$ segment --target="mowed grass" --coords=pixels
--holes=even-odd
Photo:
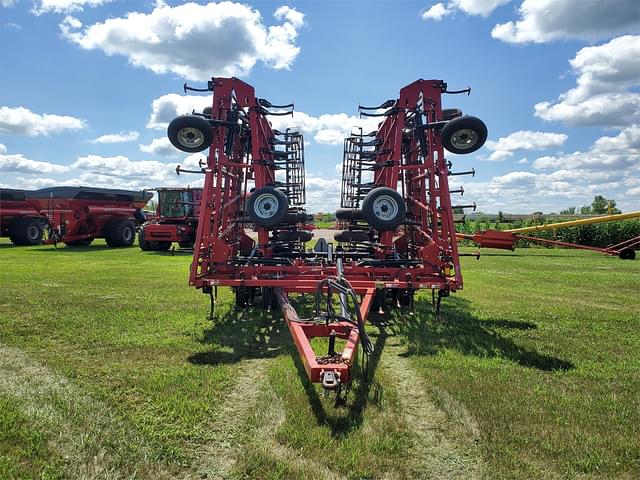
[[[379,325],[368,329],[377,348],[371,362],[374,378],[366,383],[359,372],[345,407],[333,408],[333,399],[307,382],[279,312],[235,312],[230,291],[221,288],[216,321],[207,320],[209,298],[187,285],[190,256],[107,248],[99,241],[87,248],[11,247],[3,240],[0,259],[0,478],[638,478],[640,467],[640,261],[625,261],[589,252],[542,249],[517,250],[514,254],[488,251],[479,260],[463,257],[464,289],[444,301],[442,322],[434,320],[427,295],[420,295],[415,316],[406,311],[371,317]]]

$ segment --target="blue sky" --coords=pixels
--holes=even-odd
[[[640,3],[629,0],[486,0],[402,1],[201,2],[93,0],[0,0],[0,186],[31,189],[65,183],[136,189],[199,182],[198,176],[175,176],[175,164],[193,165],[201,155],[188,157],[169,146],[164,129],[172,117],[208,103],[206,98],[185,96],[180,88],[185,80],[196,86],[211,76],[237,76],[255,86],[257,94],[275,103],[295,101],[297,114],[285,124],[298,124],[305,133],[309,208],[313,211],[335,210],[340,192],[336,167],[342,159],[342,137],[357,123],[357,103],[372,105],[397,96],[399,88],[419,78],[439,78],[454,88],[472,86],[472,96],[446,96],[443,103],[483,119],[489,128],[489,143],[475,154],[449,157],[457,170],[476,168],[476,178],[457,177],[481,211],[522,213],[558,211],[569,206],[588,204],[597,193],[615,199],[623,210],[640,210]]]

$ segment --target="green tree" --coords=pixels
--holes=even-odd
[[[572,206],[568,208],[560,211],[560,214],[564,214],[573,215],[576,213],[576,207],[574,206]]]
[[[616,204],[615,200],[611,199],[611,200],[607,199],[601,195],[596,195],[591,205],[591,212],[595,214],[611,214],[620,213],[620,210],[616,208]]]
[[[592,210],[591,206],[585,205],[580,208],[580,214],[586,215],[594,213],[592,211]]]
[[[502,211],[500,211],[498,212],[497,221],[499,223],[504,223],[504,215]]]
[[[603,214],[607,213],[608,204],[608,200],[604,197],[600,195],[596,195],[591,205],[591,209],[592,213],[597,214]]]

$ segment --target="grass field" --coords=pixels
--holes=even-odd
[[[375,319],[384,326],[368,328],[377,349],[371,361],[376,373],[371,383],[356,379],[346,407],[335,409],[332,400],[307,382],[280,314],[257,310],[246,317],[231,308],[231,293],[223,288],[216,322],[207,321],[208,298],[187,285],[190,256],[107,248],[99,242],[87,248],[11,247],[5,242],[0,250],[0,478],[266,478],[492,478],[639,478],[640,466],[640,261],[625,261],[589,252],[541,249],[486,254],[479,260],[463,258],[464,290],[446,299],[443,322],[434,321],[426,297],[420,301],[416,316],[398,313]]]

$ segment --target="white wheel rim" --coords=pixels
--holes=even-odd
[[[384,221],[388,221],[392,220],[397,216],[399,208],[397,203],[395,199],[388,195],[381,195],[374,200],[373,205],[373,211],[375,216],[379,219]]]
[[[254,204],[254,211],[257,216],[262,219],[267,219],[271,218],[276,215],[279,205],[278,198],[274,194],[270,193],[264,193],[259,195]]]
[[[125,241],[127,241],[127,242],[131,240],[133,235],[132,230],[129,228],[125,228],[123,232],[123,236]]]
[[[179,143],[185,147],[192,148],[196,148],[200,146],[204,143],[204,136],[202,132],[198,129],[191,127],[187,127],[182,129],[178,131],[177,138]]]
[[[456,148],[462,150],[470,149],[477,143],[478,139],[478,135],[474,130],[470,129],[460,129],[454,133],[451,137],[451,145]]]
[[[39,236],[40,231],[38,227],[34,225],[31,225],[27,230],[27,235],[30,240],[36,240]]]

